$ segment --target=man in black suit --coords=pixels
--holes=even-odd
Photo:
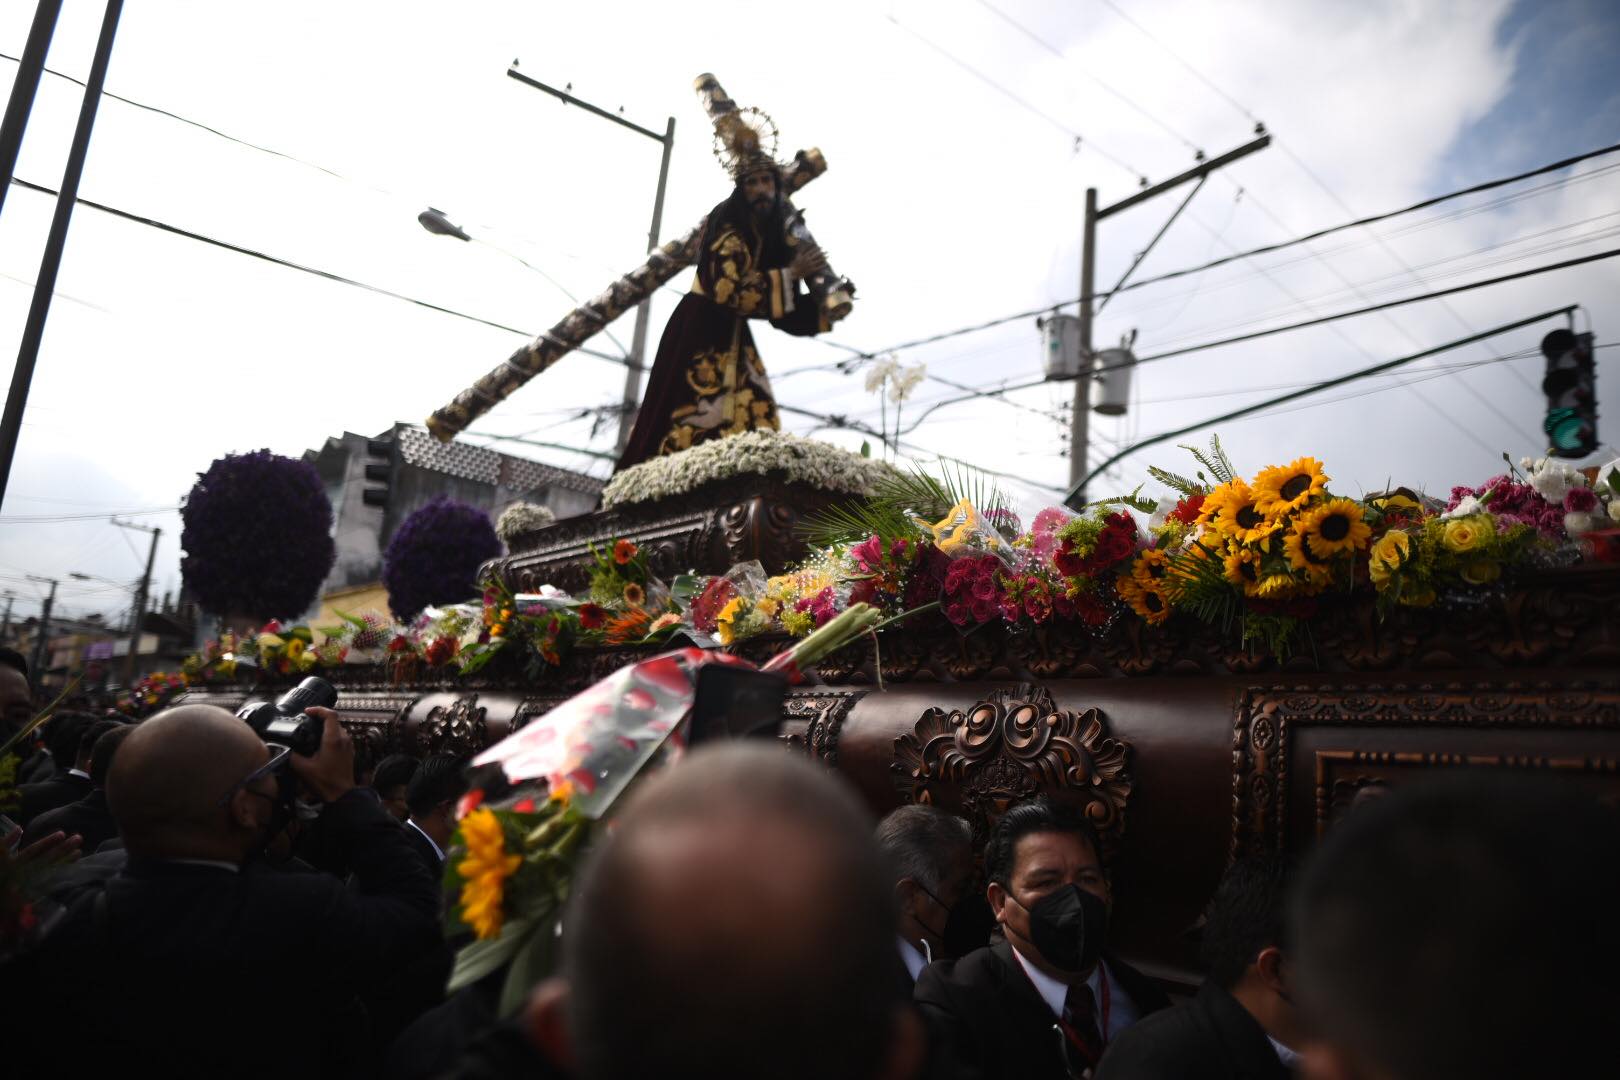
[[[408,819],[410,813],[407,798],[408,786],[419,766],[418,759],[404,754],[390,754],[380,761],[373,772],[370,786],[377,794],[379,800],[385,809],[402,822]]]
[[[1237,862],[1224,877],[1206,912],[1202,948],[1209,975],[1194,1000],[1151,1016],[1123,1033],[1109,1048],[1096,1072],[1097,1080],[1288,1080],[1299,1057],[1294,1048],[1302,1044],[1300,1025],[1292,1003],[1291,968],[1283,949],[1288,865],[1276,856],[1255,856]]]
[[[915,999],[937,1028],[951,1032],[957,1057],[989,1078],[1069,1080],[1094,1068],[1108,1042],[1141,1017],[1168,1006],[1168,997],[1148,978],[1103,950],[1111,897],[1094,830],[1078,811],[1040,798],[1011,807],[998,822],[985,849],[988,900],[1005,939],[955,960],[931,964],[916,982]]]
[[[76,802],[90,792],[93,786],[88,770],[88,755],[79,754],[81,735],[98,720],[90,714],[75,712],[57,712],[47,723],[46,743],[57,772],[50,779],[21,785],[18,790],[20,800],[19,821],[26,829],[38,815]]]
[[[76,900],[37,951],[0,973],[2,984],[29,988],[13,999],[12,1023],[30,1036],[11,1045],[36,1059],[18,1068],[18,1075],[112,1075],[133,1068],[167,1076],[312,1076],[364,1073],[365,1017],[356,1004],[360,979],[385,973],[438,941],[436,889],[395,821],[353,783],[352,744],[334,711],[310,709],[325,722],[322,744],[311,758],[266,745],[244,723],[216,706],[182,706],[143,722],[120,746],[108,778],[107,795],[130,857],[121,875]],[[293,780],[325,804],[323,823],[340,838],[355,874],[354,889],[327,874],[262,871],[248,859],[279,826]],[[84,1038],[86,1017],[94,1017],[94,1038]]]
[[[91,854],[104,842],[117,836],[119,831],[107,803],[105,785],[115,753],[124,738],[133,730],[132,726],[108,719],[94,723],[82,734],[79,760],[87,765],[93,789],[77,802],[37,815],[25,830],[23,841],[25,845],[56,831],[68,836],[82,837],[81,850]]]
[[[879,848],[888,860],[895,879],[894,891],[900,914],[897,948],[901,965],[895,972],[908,998],[922,969],[936,957],[944,959],[947,927],[955,910],[961,905],[972,882],[974,870],[970,826],[966,820],[930,805],[910,804],[893,810],[879,824],[875,834]]]
[[[1620,1012],[1620,917],[1620,817],[1574,769],[1533,779],[1462,767],[1460,776],[1410,784],[1357,809],[1331,831],[1305,870],[1296,892],[1291,919],[1298,999],[1312,1036],[1302,1050],[1304,1072],[1314,1080],[1508,1080],[1615,1075],[1614,1023]]]
[[[404,832],[436,881],[442,876],[448,849],[457,826],[456,811],[458,802],[469,791],[462,760],[454,755],[438,754],[427,758],[416,771],[406,788],[406,800],[409,810]]]

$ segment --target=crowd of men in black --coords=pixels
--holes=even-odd
[[[446,937],[444,867],[465,782],[463,763],[448,756],[361,763],[334,712],[315,755],[277,754],[227,711],[184,705],[134,726],[63,713],[49,724],[45,753],[24,763],[20,837],[7,838],[13,869],[53,864],[52,903],[36,940],[0,965],[9,1075],[106,1077],[110,1070],[164,1076],[534,1077],[609,1080],[650,1077],[921,1078],[1418,1078],[1612,1075],[1605,1031],[1620,1004],[1620,823],[1589,791],[1483,774],[1413,785],[1356,808],[1299,869],[1277,856],[1242,858],[1229,867],[1197,929],[1208,974],[1180,1003],[1107,947],[1115,894],[1097,837],[1082,814],[1042,798],[1009,807],[986,839],[979,864],[968,822],[927,805],[902,806],[877,823],[839,776],[767,745],[735,742],[701,749],[638,786],[579,872],[564,920],[560,973],[536,987],[518,1016],[497,1016],[499,970],[446,999],[443,990],[458,940]],[[9,726],[29,712],[22,658],[0,650],[0,714]],[[278,774],[295,776],[300,793],[289,815]]]

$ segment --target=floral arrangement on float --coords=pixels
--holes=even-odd
[[[971,469],[949,466],[935,474],[889,470],[865,499],[828,509],[808,523],[808,556],[783,574],[769,576],[758,562],[742,563],[719,575],[682,574],[666,585],[651,573],[645,551],[627,538],[595,550],[588,592],[579,598],[550,587],[517,595],[495,582],[468,603],[427,608],[407,623],[386,623],[375,615],[341,616],[344,624],[319,631],[270,623],[256,637],[222,637],[184,667],[192,682],[237,678],[242,664],[276,676],[350,664],[387,664],[400,681],[428,672],[473,675],[497,660],[538,679],[579,647],[661,644],[678,631],[702,648],[727,647],[764,634],[803,638],[862,604],[892,623],[935,612],[965,635],[993,625],[1018,632],[1056,622],[1078,625],[1099,636],[1129,618],[1156,628],[1183,614],[1236,634],[1248,645],[1284,657],[1324,602],[1360,591],[1374,593],[1379,611],[1481,601],[1517,569],[1592,560],[1620,561],[1620,462],[1582,471],[1550,458],[1527,459],[1476,488],[1456,487],[1447,503],[1404,488],[1353,498],[1334,490],[1324,463],[1303,456],[1244,477],[1214,438],[1207,449],[1187,447],[1196,465],[1191,476],[1150,468],[1168,494],[1153,500],[1137,492],[1095,503],[1078,515],[1060,507],[1043,509],[1026,530],[998,491]]]
[[[1158,627],[1180,613],[1240,634],[1244,643],[1284,657],[1324,600],[1370,588],[1381,611],[1479,599],[1516,568],[1578,560],[1576,541],[1586,539],[1589,557],[1603,558],[1607,549],[1595,543],[1620,523],[1616,465],[1584,472],[1552,459],[1530,460],[1476,489],[1457,488],[1448,505],[1403,488],[1354,499],[1332,490],[1324,463],[1306,456],[1242,477],[1214,438],[1208,449],[1187,447],[1198,466],[1192,477],[1153,467],[1149,472],[1173,493],[1153,501],[1136,492],[1091,505],[1079,516],[1056,506],[1039,512],[1026,532],[998,493],[961,468],[937,478],[920,473],[884,481],[870,499],[825,513],[811,524],[816,552],[787,574],[766,578],[755,564],[677,585],[676,596],[693,595],[682,616],[695,639],[723,645],[768,631],[800,636],[836,617],[847,604],[866,603],[899,618],[934,607],[965,634],[994,623],[1012,629],[1075,621],[1100,635],[1125,617]]]

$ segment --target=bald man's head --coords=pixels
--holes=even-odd
[[[884,1065],[902,1004],[893,989],[895,919],[891,886],[871,835],[872,822],[851,792],[829,773],[774,746],[734,743],[704,749],[651,780],[631,800],[612,834],[599,844],[571,901],[564,940],[564,967],[571,989],[569,1012],[576,1061],[583,1080],[690,1074],[719,1078],[767,1075],[782,1077],[874,1077]]]
[[[269,759],[269,750],[246,724],[216,706],[194,705],[167,710],[141,723],[124,741],[110,768],[106,786],[108,801],[127,848],[134,854],[153,857],[241,859],[253,849],[258,834],[270,822],[271,810],[263,794],[239,790],[221,805],[234,786]]]

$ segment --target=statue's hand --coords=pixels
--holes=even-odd
[[[810,245],[801,248],[797,251],[789,265],[789,270],[797,280],[805,280],[814,274],[827,270],[828,263],[825,255],[818,246]]]

